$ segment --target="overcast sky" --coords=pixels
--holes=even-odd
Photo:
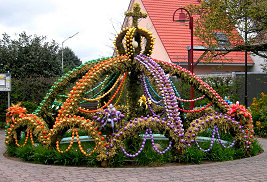
[[[79,58],[84,62],[102,57],[111,56],[113,51],[111,47],[113,46],[114,34],[119,32],[124,18],[124,12],[127,10],[130,0],[0,0],[0,29],[1,39],[3,33],[7,33],[14,38],[18,34],[24,31],[29,35],[47,36],[47,41],[54,40],[61,45],[61,42],[70,36],[78,32],[78,34],[64,43],[64,47],[67,46],[72,49]]]

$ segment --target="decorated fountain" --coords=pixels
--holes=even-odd
[[[138,27],[138,18],[145,18],[146,14],[142,13],[138,4],[134,4],[133,12],[126,12],[126,16],[132,16],[133,22],[132,27],[125,28],[116,36],[115,44],[117,56],[89,61],[67,73],[55,82],[34,113],[28,115],[26,109],[14,104],[8,109],[6,121],[8,126],[5,141],[6,145],[16,145],[23,148],[29,139],[34,147],[36,143],[50,148],[55,148],[61,153],[67,152],[71,149],[74,140],[77,140],[80,151],[88,157],[96,153],[98,161],[105,162],[112,159],[120,149],[127,156],[133,158],[141,154],[149,136],[154,150],[162,155],[171,149],[178,155],[184,152],[186,148],[191,147],[194,143],[202,150],[206,152],[210,151],[216,136],[223,147],[227,148],[237,145],[245,151],[250,151],[253,137],[253,128],[251,115],[243,106],[238,103],[230,105],[212,88],[191,72],[175,64],[150,58],[155,40],[150,32]],[[193,100],[187,100],[181,97],[173,82],[174,78],[179,78],[203,95]],[[209,128],[212,132],[211,143],[209,149],[202,149],[197,142],[197,134]],[[126,150],[124,141],[128,138],[134,138],[143,134],[141,149],[134,153]],[[85,131],[96,146],[89,152],[83,149],[78,130]],[[161,134],[170,141],[166,149],[159,149],[154,140],[154,134]],[[183,104],[187,102],[194,102],[205,98],[209,102],[203,107],[197,107],[192,110],[187,110]],[[68,130],[72,131],[71,140],[67,149],[60,149],[60,141]],[[228,132],[234,137],[233,143],[226,145],[220,138],[219,131]],[[25,131],[25,142],[20,145],[18,141],[21,131]]]

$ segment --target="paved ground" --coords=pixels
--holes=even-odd
[[[251,181],[267,181],[267,139],[258,139],[266,152],[254,157],[239,160],[223,162],[219,162],[208,164],[177,166],[161,167],[147,168],[96,168],[74,167],[54,166],[26,163],[8,159],[1,155],[5,152],[4,137],[4,132],[2,129],[0,132],[0,182],[51,182],[72,181],[76,182],[93,181],[104,182],[109,181],[118,182],[140,182],[147,181],[151,182],[158,181],[177,181],[181,182],[190,181],[203,181],[207,182],[214,181],[222,182],[229,181],[240,181],[244,182]]]

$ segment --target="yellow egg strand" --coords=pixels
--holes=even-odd
[[[126,81],[123,83],[122,90],[121,89],[120,94],[115,104],[113,105],[116,106],[117,105],[121,98],[123,93]]]

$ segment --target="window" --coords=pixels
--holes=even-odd
[[[215,34],[214,32],[215,38],[215,39],[217,42],[219,46],[230,46],[231,44],[226,34],[225,33],[221,33],[217,32]]]

